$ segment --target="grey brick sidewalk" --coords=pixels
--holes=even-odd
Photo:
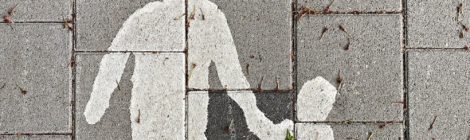
[[[109,139],[133,139],[133,125],[141,122],[141,116],[147,115],[139,110],[137,118],[133,118],[132,103],[135,87],[135,72],[140,70],[137,62],[146,56],[177,65],[168,75],[156,73],[147,77],[166,76],[174,80],[167,85],[184,86],[184,95],[172,96],[168,90],[164,94],[171,97],[157,100],[166,107],[174,107],[174,112],[160,113],[160,125],[162,133],[173,134],[159,139],[197,139],[202,134],[208,139],[267,139],[258,135],[250,128],[263,126],[249,123],[251,113],[246,111],[246,104],[242,104],[234,97],[247,98],[252,91],[256,100],[254,104],[273,124],[281,124],[285,120],[292,120],[295,124],[289,128],[298,139],[321,139],[319,126],[330,126],[336,139],[468,139],[470,135],[470,106],[468,93],[470,84],[470,73],[466,71],[470,66],[470,40],[469,27],[470,1],[460,0],[365,0],[361,1],[341,0],[280,0],[276,1],[252,0],[210,0],[224,13],[233,38],[242,72],[249,84],[247,88],[228,86],[221,76],[221,69],[227,69],[214,62],[207,64],[199,61],[203,56],[191,56],[191,53],[199,53],[197,36],[190,36],[199,29],[193,26],[205,19],[202,8],[191,7],[191,2],[182,0],[181,19],[185,24],[184,34],[174,34],[175,39],[184,39],[184,48],[169,50],[112,51],[108,50],[123,24],[136,10],[155,0],[130,1],[126,0],[8,0],[0,2],[0,14],[6,17],[10,8],[17,6],[12,16],[14,23],[5,20],[0,23],[0,139],[58,139],[96,140]],[[132,53],[126,61],[123,75],[115,82],[116,86],[109,101],[109,106],[99,122],[91,124],[84,114],[94,88],[94,80],[98,76],[104,56],[121,55]],[[298,95],[304,85],[316,77],[322,77],[337,88],[334,105],[325,120],[301,120],[298,116]],[[191,76],[208,66],[208,85]],[[190,18],[193,8],[200,9],[201,13],[197,12],[194,20]],[[184,71],[184,79],[170,74]],[[185,120],[180,123],[165,123],[176,120]],[[70,30],[63,25],[71,25]],[[208,116],[201,120],[200,115]]]

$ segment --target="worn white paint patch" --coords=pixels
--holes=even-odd
[[[128,58],[130,54],[128,53],[120,53],[118,54],[106,54],[102,59],[100,65],[100,69],[98,74],[94,81],[93,88],[90,98],[86,106],[84,113],[86,120],[89,124],[94,124],[98,122],[104,114],[106,110],[109,106],[109,100],[114,90],[117,86],[117,81],[120,81],[123,72]]]
[[[334,140],[334,134],[332,129],[331,126],[324,124],[303,123],[302,123],[296,123],[296,136],[298,140]]]
[[[134,74],[132,77],[133,86],[130,110],[133,134],[132,136],[134,140],[147,139],[184,139],[185,131],[184,123],[185,121],[185,74],[184,63],[185,61],[184,54],[135,54],[136,63],[135,65]]]
[[[190,0],[188,7],[190,26],[188,34],[189,50],[188,56],[189,84],[189,88],[205,89],[209,89],[208,78],[208,68],[211,62],[215,63],[218,75],[223,86],[228,89],[248,89],[250,86],[242,71],[238,58],[236,48],[227,21],[223,12],[221,12],[215,4],[207,0]],[[286,136],[286,131],[293,128],[293,122],[290,120],[286,120],[279,124],[275,124],[264,115],[258,108],[256,104],[256,96],[250,91],[229,91],[228,95],[240,106],[244,113],[248,128],[252,132],[261,139],[282,139]],[[199,137],[205,136],[203,131],[195,130],[199,133],[190,133]],[[198,123],[194,128],[205,128],[206,124]],[[207,114],[200,114],[201,118],[207,119]]]
[[[190,15],[188,17],[190,21],[190,26],[188,34],[189,49],[188,58],[190,64],[188,65],[190,73],[189,80],[189,88],[207,89],[209,86],[207,82],[200,82],[203,81],[208,81],[208,68],[212,60],[217,67],[217,70],[221,79],[221,85],[228,89],[248,89],[250,86],[243,73],[240,64],[238,60],[238,56],[231,32],[224,14],[218,8],[215,4],[207,0],[189,0],[188,12],[191,13],[194,11],[195,15],[193,20]],[[204,15],[204,21],[202,16],[202,15]]]
[[[184,18],[185,8],[184,0],[165,0],[162,2],[156,1],[148,4],[142,8],[137,10],[126,20],[117,34],[108,50],[113,51],[183,51],[185,47],[185,22]]]
[[[184,99],[185,93],[185,61],[184,54],[180,53],[166,54],[156,54],[134,53],[135,57],[135,66],[132,79],[133,85],[130,110],[132,126],[132,135],[133,139],[184,139],[185,131],[184,125],[185,107]],[[180,51],[184,49],[185,43],[185,26],[184,19],[180,19],[184,13],[184,0],[167,0],[163,2],[153,2],[138,10],[128,18],[116,36],[108,50],[111,51]],[[103,58],[100,64],[99,72],[93,84],[93,90],[84,112],[86,119],[89,124],[94,124],[98,122],[104,114],[109,105],[109,100],[112,93],[120,80],[130,53],[120,53],[116,54],[106,54]]]
[[[203,140],[207,139],[204,133],[207,130],[208,116],[209,94],[208,91],[195,91],[193,92],[189,92],[188,95],[188,112],[188,139],[191,140]]]
[[[135,66],[132,78],[133,85],[130,110],[132,127],[132,135],[133,139],[184,139],[185,131],[184,127],[185,111],[185,85],[184,54],[156,54],[134,53],[135,57]],[[88,123],[94,124],[100,120],[106,110],[109,106],[109,100],[123,72],[129,53],[121,54],[108,54],[103,57],[98,75],[95,80],[92,93],[85,110],[84,114]]]
[[[324,121],[327,117],[332,108],[336,98],[337,91],[335,87],[322,77],[316,77],[316,78],[305,83],[302,87],[297,97],[297,118],[301,121]]]

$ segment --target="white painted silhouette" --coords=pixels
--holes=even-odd
[[[165,53],[155,54],[134,52],[138,51],[182,51],[185,45],[184,0],[166,0],[162,2],[153,2],[138,10],[127,19],[111,44],[108,51],[128,51],[133,52],[135,59],[135,66],[133,75],[131,80],[133,85],[130,109],[132,128],[132,138],[137,140],[146,139],[184,139],[185,101],[185,59],[183,53]],[[192,88],[209,89],[208,78],[208,68],[211,62],[215,63],[221,83],[228,89],[249,89],[250,85],[243,74],[231,33],[224,14],[218,8],[215,4],[207,0],[189,0],[188,6],[189,16],[188,43],[189,47],[188,56],[188,85]],[[123,72],[130,53],[111,53],[104,56],[101,61],[99,71],[93,85],[93,90],[84,112],[86,120],[89,124],[95,124],[101,119],[109,105],[109,100],[119,81]],[[285,120],[276,125],[257,108],[255,95],[250,91],[228,91],[228,95],[243,109],[249,130],[262,139],[284,139],[287,130],[293,130],[293,120]],[[206,91],[201,97],[201,106],[189,107],[207,112],[193,114],[188,119],[189,139],[206,139],[204,133],[206,129],[208,96]],[[334,100],[334,96],[326,96],[330,99]]]
[[[318,77],[314,79],[306,82],[302,87],[297,97],[297,118],[301,121],[325,121],[328,115],[332,108],[335,101],[336,96],[337,92],[336,88],[328,82],[328,81],[321,77]],[[329,125],[323,124],[307,124],[297,123],[297,134],[300,136],[297,138],[304,140],[334,140],[333,130]]]

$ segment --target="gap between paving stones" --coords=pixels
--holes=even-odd
[[[72,19],[73,23],[72,40],[72,42],[71,61],[74,61],[74,63],[71,67],[71,94],[73,94],[69,97],[71,97],[70,101],[71,105],[71,131],[71,139],[74,140],[76,139],[76,110],[77,112],[76,105],[76,97],[77,99],[76,90],[76,68],[77,68],[75,63],[76,57],[75,52],[76,54],[77,42],[77,22],[77,0],[72,0]]]
[[[155,54],[164,53],[164,54],[171,53],[177,54],[179,53],[181,54],[186,52],[182,51],[75,51],[75,54],[100,54],[117,53],[151,53]]]
[[[403,58],[402,56],[403,62],[403,98],[404,102],[403,117],[403,126],[404,124],[403,131],[403,135],[404,139],[409,139],[409,123],[410,125],[409,118],[409,105],[408,84],[408,57],[407,53],[408,41],[408,15],[407,13],[408,9],[407,4],[408,0],[403,0],[401,1],[402,9],[402,14],[403,26],[402,33],[403,42],[402,46],[403,52],[402,51]]]
[[[17,24],[32,23],[38,23],[36,24],[45,23],[61,23],[61,24],[65,22],[63,21],[14,21],[14,23],[11,23],[11,25]],[[0,23],[6,24],[10,24],[9,23],[3,22],[5,21],[0,21]]]
[[[72,133],[65,133],[53,132],[37,133],[25,133],[20,132],[16,133],[6,133],[0,134],[0,136],[30,136],[34,135],[45,136],[53,135],[51,136],[58,135],[66,135],[64,136],[72,135]]]
[[[297,111],[296,107],[297,103],[297,94],[298,66],[298,55],[297,33],[297,25],[299,20],[297,19],[296,18],[298,14],[297,12],[301,10],[298,10],[298,0],[292,0],[291,9],[292,18],[291,21],[292,26],[291,30],[292,34],[291,36],[292,42],[292,47],[291,51],[292,57],[291,55],[292,65],[292,85],[293,91],[292,89],[293,94],[292,101],[292,114],[294,123],[292,132],[296,132],[296,122]]]

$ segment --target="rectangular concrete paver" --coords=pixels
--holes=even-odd
[[[467,18],[470,16],[470,1],[450,0],[408,0],[408,33],[409,35],[408,40],[409,44],[408,48],[462,48],[470,43],[470,34],[468,30],[470,23]]]
[[[270,1],[255,1],[233,0],[229,1],[223,0],[212,0],[224,14],[227,20],[228,25],[235,44],[239,62],[244,75],[247,79],[252,89],[260,88],[264,90],[285,89],[292,89],[292,57],[291,53],[292,43],[292,13],[290,0]],[[188,44],[189,54],[198,51],[191,47],[195,44],[193,38],[189,37]],[[210,87],[213,89],[222,89],[226,87]],[[199,10],[196,6],[196,13],[199,14]],[[199,88],[192,86],[190,83],[190,88]],[[192,31],[191,25],[188,32]],[[189,62],[192,63],[191,56]],[[195,20],[201,20],[199,17]],[[203,64],[195,64],[199,66]],[[208,54],[200,54],[203,55],[210,55]],[[213,81],[216,79],[209,79]]]
[[[130,80],[134,68],[134,64],[129,62],[136,60],[131,57],[126,65],[126,68],[119,83],[119,88],[114,91],[109,102],[109,107],[99,123],[92,125],[88,124],[83,113],[92,91],[94,80],[98,73],[101,60],[104,54],[81,54],[77,55],[76,86],[76,120],[75,118],[76,126],[76,139],[104,139],[102,140],[110,139],[132,139],[131,122],[129,109],[131,96],[132,84]]]
[[[299,21],[298,28],[298,80],[299,90],[308,81],[320,76],[324,78],[337,87],[339,94],[336,98],[336,101],[327,119],[329,121],[353,120],[358,121],[395,120],[401,120],[403,115],[403,63],[401,50],[402,44],[402,19],[400,15],[334,15],[328,16],[313,15],[304,17]]]
[[[72,16],[72,0],[20,0],[22,1],[14,0],[4,0],[0,6],[0,13],[1,17],[5,16],[10,9],[14,7],[14,12],[12,17],[13,21],[18,22],[31,22],[42,21],[40,22],[49,21],[63,21],[68,18],[70,19]]]
[[[71,140],[71,136],[63,135],[17,135],[0,135],[0,139],[11,140]]]
[[[124,23],[133,12],[156,0],[141,0],[137,1],[115,0],[89,1],[85,0],[77,0],[77,42],[78,40],[77,50],[82,51],[106,51],[109,47]],[[184,17],[179,20],[175,20],[175,22],[181,22],[181,26],[179,32],[173,32],[168,40],[184,39]],[[184,51],[184,41],[181,41],[179,46],[171,46],[175,48],[171,50],[158,50],[154,49],[148,50],[139,50],[144,51]],[[175,11],[175,15],[184,15],[184,0],[180,0],[181,9],[170,9]],[[158,46],[158,39],[167,37],[169,36],[153,38],[151,36],[146,41],[147,41]],[[160,29],[152,29],[162,33],[169,28],[155,26]],[[136,51],[131,49],[133,46],[129,46],[129,51]],[[169,9],[160,9],[164,11]],[[135,37],[131,40],[137,40]],[[144,35],[143,31],[140,35]],[[140,29],[143,30],[150,30],[148,29]],[[136,35],[128,35],[131,36],[138,36]],[[179,16],[175,16],[176,19]]]
[[[17,24],[11,27],[5,24],[0,24],[0,119],[0,134],[5,133],[13,133],[20,132],[24,133],[57,132],[70,132],[70,105],[70,76],[69,65],[71,45],[70,35],[67,29],[64,29],[61,24],[48,24]]]
[[[315,140],[325,138],[321,130],[317,129],[319,125],[320,126],[329,126],[333,132],[334,139],[343,140],[377,140],[375,139],[383,140],[388,139],[386,140],[394,139],[399,140],[404,138],[403,129],[403,125],[397,124],[374,124],[376,123],[359,124],[355,123],[351,124],[326,124],[320,123],[316,124],[312,123],[296,123],[296,137],[300,140]]]
[[[185,115],[184,90],[184,54],[180,53],[163,53],[159,54],[147,53],[133,53],[128,60],[123,73],[121,79],[111,81],[112,84],[118,84],[113,90],[110,99],[103,98],[95,100],[90,100],[91,93],[95,92],[94,98],[106,97],[97,94],[106,94],[99,91],[106,90],[106,87],[97,87],[101,84],[97,84],[99,72],[105,70],[102,60],[104,54],[81,54],[77,56],[77,82],[76,117],[77,139],[139,139],[143,136],[158,139],[167,139],[170,137],[178,139],[183,139],[185,134],[184,123]],[[85,116],[85,109],[87,104],[94,104],[89,101],[101,101],[109,101],[109,108],[107,108],[99,121],[95,123]],[[166,68],[165,65],[176,65],[176,67],[166,67],[167,68],[179,68],[179,70],[173,70],[173,74],[167,74],[167,76],[154,69],[147,69],[149,73],[142,73],[145,68]],[[170,82],[166,81],[161,81],[156,77],[163,77],[166,79],[177,79]],[[165,87],[179,85],[180,88],[165,90]],[[123,55],[123,53],[110,53],[106,56]],[[150,57],[165,61],[147,60]],[[149,129],[155,133],[147,135]],[[117,66],[112,66],[111,69],[117,69]],[[159,116],[156,120],[154,116]],[[110,80],[111,78],[105,79],[103,80]],[[93,110],[94,106],[89,108]],[[149,62],[148,64],[142,62]]]
[[[412,51],[408,53],[409,63],[409,82],[410,126],[410,139],[467,139],[469,135],[470,123],[468,107],[470,106],[468,93],[470,82],[468,69],[470,69],[469,61],[470,59],[470,53],[466,52],[446,51]]]
[[[225,92],[219,92],[195,91],[193,92],[189,92],[188,103],[188,139],[199,139],[205,137],[209,139],[229,139],[233,138],[238,139],[257,139],[258,137],[248,128],[245,117],[246,109],[245,111],[241,109],[239,104],[235,101]],[[256,93],[256,103],[258,108],[263,112],[266,117],[276,124],[288,119],[292,120],[292,110],[293,112],[292,103],[292,93]],[[230,93],[233,94],[248,94],[241,92],[239,93]],[[259,124],[250,124],[254,126]]]
[[[402,8],[401,1],[402,0],[298,0],[300,6],[299,7],[303,6],[319,11],[324,11],[325,9],[329,9],[330,11],[341,12],[391,12],[396,11],[394,12],[401,11]]]

